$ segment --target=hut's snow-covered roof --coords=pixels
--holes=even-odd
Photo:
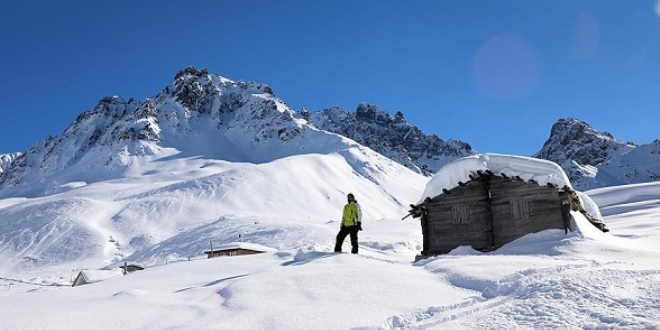
[[[93,283],[103,281],[111,278],[118,277],[123,275],[123,270],[119,269],[113,269],[109,270],[83,270],[80,272],[85,279],[86,283]]]
[[[559,165],[551,161],[521,156],[486,153],[458,159],[442,167],[432,178],[427,185],[422,195],[420,202],[428,197],[432,198],[443,193],[443,189],[451,189],[459,185],[459,182],[467,182],[470,180],[469,175],[479,171],[484,171],[488,170],[497,175],[505,174],[506,176],[513,177],[517,176],[526,181],[533,179],[540,185],[552,184],[561,188],[565,186],[572,187],[566,174]]]
[[[269,247],[258,244],[253,243],[239,242],[229,242],[231,243],[226,243],[214,248],[215,251],[223,250],[240,249],[256,251],[265,252],[273,252],[278,250]]]

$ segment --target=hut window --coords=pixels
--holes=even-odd
[[[453,205],[452,208],[452,218],[451,220],[453,224],[469,224],[469,206],[467,205]]]
[[[528,219],[529,217],[529,200],[525,198],[521,198],[517,199],[511,200],[512,206],[513,219],[516,220]]]

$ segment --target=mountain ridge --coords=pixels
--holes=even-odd
[[[333,107],[311,112],[306,110],[294,111],[275,95],[271,87],[261,83],[239,82],[192,67],[187,67],[176,74],[172,83],[150,98],[140,101],[131,98],[127,102],[118,96],[104,96],[92,110],[81,113],[64,132],[54,137],[47,136],[24,152],[5,156],[0,163],[0,195],[9,188],[20,187],[25,182],[36,182],[79,163],[87,163],[87,171],[96,173],[97,162],[106,164],[104,179],[114,178],[121,174],[131,156],[152,156],[172,147],[180,153],[234,161],[262,162],[292,155],[290,150],[284,153],[254,152],[255,145],[277,151],[279,143],[293,143],[299,145],[297,152],[316,152],[304,143],[311,131],[331,133],[346,137],[370,148],[420,174],[431,176],[450,161],[477,153],[466,141],[440,139],[436,134],[427,134],[405,119],[401,111],[391,115],[374,104],[362,103],[352,112]],[[609,133],[595,130],[585,122],[572,118],[561,118],[552,126],[549,137],[534,157],[555,161],[562,167],[577,188],[584,189],[657,180],[660,172],[655,166],[653,142],[634,152],[639,147],[633,143],[619,141]],[[87,181],[88,177],[69,173],[70,181]],[[647,150],[648,160],[640,151]],[[324,153],[333,148],[325,145]],[[619,165],[609,164],[614,158]],[[634,162],[627,158],[635,156]]]
[[[312,124],[318,128],[346,136],[382,154],[419,173],[429,176],[434,174],[443,166],[453,160],[476,154],[468,143],[458,140],[452,140],[444,141],[434,134],[428,136],[417,127],[405,120],[403,113],[399,111],[392,117],[388,112],[381,110],[378,106],[367,103],[360,103],[354,112],[347,112],[337,107],[333,107],[311,113],[307,116]]]

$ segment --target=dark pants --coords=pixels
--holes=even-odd
[[[336,238],[336,243],[334,251],[337,252],[341,252],[342,245],[347,235],[351,234],[350,235],[351,247],[352,245],[351,253],[356,254],[358,253],[358,226],[342,226]]]

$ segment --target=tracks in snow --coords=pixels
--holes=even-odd
[[[476,296],[457,304],[435,306],[419,309],[413,313],[391,316],[382,327],[367,327],[367,329],[432,329],[455,328],[485,329],[500,328],[579,328],[600,327],[623,329],[656,328],[660,313],[660,270],[626,269],[625,263],[610,263],[599,265],[586,263],[579,265],[563,265],[546,268],[535,268],[522,270],[480,287],[465,279],[459,280],[442,273],[437,274],[447,278],[453,284],[460,287],[463,282],[466,289],[475,290]]]

